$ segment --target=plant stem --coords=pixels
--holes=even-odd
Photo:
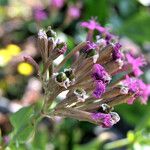
[[[109,143],[105,144],[104,149],[104,150],[108,150],[115,149],[126,146],[130,144],[129,140],[126,138],[124,139],[119,140]]]
[[[68,54],[67,55],[64,59],[56,68],[54,72],[58,72],[61,68],[63,65],[64,67],[64,65],[68,59],[78,51],[79,51],[84,48],[87,44],[87,42],[83,42],[78,45]]]

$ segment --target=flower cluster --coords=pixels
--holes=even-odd
[[[63,55],[67,50],[67,44],[60,41],[57,37],[55,32],[49,27],[47,31],[43,30],[40,30],[38,36],[40,50],[43,63],[43,70],[37,72],[42,82],[43,87],[45,94],[44,103],[42,113],[47,115],[54,116],[69,117],[77,119],[83,121],[88,121],[99,125],[106,128],[110,127],[117,123],[120,119],[119,115],[115,112],[112,112],[114,106],[124,103],[128,103],[131,104],[137,97],[141,97],[141,102],[146,104],[148,97],[150,94],[150,85],[145,84],[142,80],[137,78],[142,74],[141,67],[146,64],[146,63],[143,57],[135,58],[129,54],[123,54],[123,48],[120,44],[117,37],[109,32],[108,29],[103,27],[93,19],[88,22],[82,22],[80,26],[88,28],[87,40],[83,42],[78,45],[71,51],[65,56],[61,63],[56,66],[54,64],[54,60],[61,55]],[[57,105],[53,109],[51,105],[58,95],[66,90],[66,96],[63,100],[59,101]],[[68,68],[65,68],[65,63],[70,59],[77,53],[79,54],[77,58],[72,62]],[[38,68],[36,62],[30,58],[25,60],[32,62],[35,67]],[[94,34],[95,36],[94,30],[97,30],[99,38],[93,38]],[[112,79],[120,73],[120,78],[116,80],[112,80]]]

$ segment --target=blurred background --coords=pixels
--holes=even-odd
[[[9,115],[12,113],[17,111],[24,106],[28,106],[42,101],[42,91],[41,84],[37,78],[34,68],[31,64],[22,62],[21,56],[26,54],[32,56],[39,64],[41,60],[39,54],[37,43],[37,33],[40,28],[46,28],[50,25],[54,29],[62,40],[67,42],[69,52],[78,42],[85,40],[86,32],[79,24],[83,21],[87,21],[92,17],[96,17],[98,22],[102,25],[112,28],[112,32],[120,36],[120,39],[123,46],[127,51],[131,51],[136,55],[141,55],[142,52],[149,64],[144,69],[144,74],[142,77],[146,83],[150,83],[150,11],[150,0],[69,0],[0,0],[0,129],[0,141],[2,145],[6,145],[9,141],[9,133],[13,130],[9,120]],[[86,122],[81,122],[71,119],[67,119],[55,118],[55,120],[44,118],[38,127],[38,130],[34,139],[24,144],[20,144],[18,149],[22,150],[26,149],[33,150],[98,150],[113,149],[117,150],[121,149],[150,150],[150,102],[146,105],[141,105],[138,101],[131,105],[124,104],[115,108],[116,112],[121,116],[121,121],[110,129],[102,129],[102,128]],[[61,57],[56,62],[61,61]],[[25,136],[22,140],[26,140]]]

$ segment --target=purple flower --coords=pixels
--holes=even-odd
[[[139,89],[140,93],[141,103],[146,104],[149,96],[150,96],[150,84],[148,84],[148,85],[143,82],[142,80],[138,79],[138,81],[137,81],[139,85]]]
[[[104,68],[105,67],[103,67],[99,64],[94,64],[92,70],[92,78],[97,81],[101,81],[105,83],[109,83],[111,79],[110,77]]]
[[[112,119],[110,114],[98,113],[93,113],[92,115],[92,119],[93,119],[98,122],[100,122],[100,124],[101,124],[103,128],[108,128],[112,127],[113,123],[112,125]]]
[[[117,36],[113,34],[108,31],[110,29],[106,29],[108,30],[104,30],[106,31],[102,33],[102,38],[103,36],[106,41],[107,43],[108,44],[112,43],[112,41],[118,41],[118,37]]]
[[[100,98],[103,93],[104,93],[106,89],[106,85],[101,81],[96,81],[95,84],[95,88],[93,92],[93,96],[96,98]]]
[[[80,24],[81,26],[89,29],[90,30],[97,30],[101,32],[105,32],[107,29],[103,27],[93,19],[89,20],[89,22],[83,22]]]
[[[112,56],[114,60],[122,59],[122,53],[120,52],[121,44],[120,43],[116,43],[114,46],[114,50],[113,51]]]
[[[128,53],[127,55],[126,53],[126,56],[128,63],[132,65],[132,67],[134,75],[138,77],[139,76],[144,73],[142,71],[142,70],[139,68],[146,64],[146,62],[143,56],[141,57],[134,58],[132,55]]]
[[[78,19],[80,16],[80,9],[76,6],[70,6],[68,9],[68,16],[72,18],[70,19]]]
[[[129,92],[134,93],[137,95],[139,95],[139,85],[136,78],[130,78],[127,74],[126,77],[124,81],[123,82],[124,86],[128,87],[129,91]]]
[[[141,103],[146,104],[147,101],[149,96],[150,96],[150,85],[146,85],[141,79],[133,78],[128,77],[130,76],[126,76],[126,78],[123,82],[124,85],[128,87],[129,91],[130,92],[134,93],[134,96],[128,100],[128,104],[132,104],[134,101],[136,97],[140,97],[141,99]]]
[[[34,16],[35,20],[40,21],[45,20],[47,17],[47,15],[45,11],[40,8],[36,8],[34,11]]]
[[[93,43],[95,42],[87,41],[87,44],[85,48],[84,47],[84,52],[88,52],[93,49],[97,49],[98,48],[97,44]]]
[[[51,0],[51,5],[54,7],[59,9],[63,7],[64,3],[64,0]]]

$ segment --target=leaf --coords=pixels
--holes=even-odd
[[[38,131],[35,133],[35,137],[31,144],[33,150],[44,150],[46,147],[47,142],[48,144],[48,139],[49,133],[47,129],[42,130],[44,129],[41,130],[43,131]]]
[[[98,138],[96,138],[90,142],[86,144],[78,145],[74,145],[73,150],[98,150],[101,146],[102,142],[101,144],[101,140],[100,142]]]
[[[142,105],[137,99],[135,103],[131,105],[125,104],[120,105],[116,107],[115,106],[116,113],[117,111],[123,120],[124,118],[124,122],[125,121],[130,125],[135,126],[139,123],[141,122],[141,118],[143,118],[143,116],[147,113],[150,108],[149,102],[147,105]]]
[[[21,109],[15,113],[10,116],[10,120],[12,125],[14,128],[13,132],[12,133],[12,141],[16,141],[20,143],[25,142],[33,132],[32,132],[34,128],[34,125],[33,127],[31,119],[33,115],[33,111],[32,106],[28,106],[30,107],[25,107]]]
[[[89,20],[90,19],[89,16],[92,17],[90,16],[96,17],[96,15],[99,22],[103,24],[107,18],[108,17],[109,7],[109,3],[105,0],[86,0],[85,3],[85,11],[84,16],[85,14],[85,19]]]
[[[124,22],[124,24],[121,29],[119,34],[126,35],[130,38],[136,42],[139,42],[137,43],[141,44],[146,41],[149,41],[150,37],[150,29],[149,31],[150,23],[150,16],[149,12],[144,10],[145,11],[142,11],[131,17],[131,18]]]

